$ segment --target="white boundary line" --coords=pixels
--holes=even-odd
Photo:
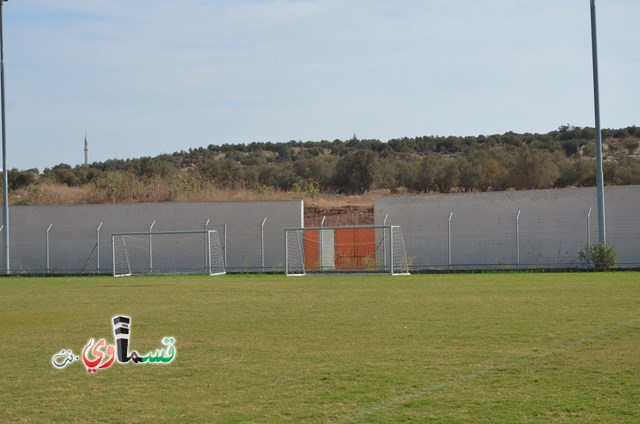
[[[554,349],[538,354],[530,355],[504,365],[500,365],[480,370],[465,374],[460,374],[442,382],[426,386],[411,393],[386,399],[376,404],[371,405],[353,413],[345,415],[335,420],[328,421],[333,424],[343,424],[370,415],[386,408],[398,405],[421,397],[425,395],[452,385],[486,375],[501,370],[516,368],[523,365],[557,354],[571,350],[601,336],[605,335],[639,322],[639,318],[628,321],[604,328],[580,339],[572,341],[558,348]]]

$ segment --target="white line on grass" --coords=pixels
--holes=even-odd
[[[603,335],[614,332],[623,327],[629,326],[640,321],[637,319],[624,322],[597,331],[580,339],[572,341],[560,347],[543,353],[526,356],[515,361],[509,363],[480,370],[465,374],[461,374],[439,383],[426,386],[411,393],[386,399],[378,403],[369,406],[353,413],[349,414],[330,422],[334,424],[343,424],[370,415],[388,407],[398,405],[421,397],[430,393],[464,381],[470,380],[479,377],[501,370],[516,368],[525,364],[533,362],[550,356],[568,351]]]

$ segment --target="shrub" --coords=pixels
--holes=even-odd
[[[294,192],[299,193],[303,193],[308,195],[314,197],[319,194],[320,190],[318,181],[313,179],[302,179],[294,183],[292,188]]]
[[[588,267],[592,267],[596,269],[602,270],[611,268],[615,265],[617,257],[617,253],[614,247],[606,244],[595,244],[589,245],[587,244],[582,251],[579,252],[579,259]]]

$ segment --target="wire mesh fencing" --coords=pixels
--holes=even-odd
[[[149,234],[152,241],[154,233],[177,231],[206,231],[215,230],[219,238],[222,259],[227,272],[280,272],[284,270],[284,228],[303,225],[302,203],[298,201],[277,201],[273,202],[222,202],[116,205],[61,206],[47,207],[13,207],[10,238],[10,270],[0,270],[1,273],[22,274],[111,274],[113,269],[112,234],[131,232]],[[4,249],[0,254],[0,263],[5,264]]]
[[[579,256],[586,246],[599,242],[597,209],[592,189],[567,189],[501,193],[478,193],[443,196],[421,196],[402,198],[385,198],[376,203],[376,223],[383,217],[393,224],[402,226],[411,270],[517,269],[548,268],[582,268],[587,265]],[[606,228],[607,244],[614,247],[617,253],[616,266],[620,268],[640,268],[640,226],[638,220],[640,213],[640,186],[610,187],[608,193]]]

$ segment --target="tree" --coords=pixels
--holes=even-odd
[[[463,192],[478,190],[484,192],[491,190],[504,190],[508,185],[508,174],[509,160],[508,155],[494,151],[482,150],[471,156],[464,156],[456,159],[458,175],[457,184],[459,189]]]
[[[402,186],[409,187],[411,181],[415,176],[415,165],[399,159],[389,159],[387,160],[381,161],[380,183],[381,187],[388,188],[393,193],[397,193]]]
[[[438,161],[435,156],[427,155],[419,162],[418,162],[415,170],[413,179],[409,188],[417,192],[422,192],[426,193],[433,189],[436,171],[437,171]]]
[[[321,156],[311,159],[298,160],[294,162],[294,169],[297,175],[303,180],[310,180],[317,181],[320,191],[326,191],[331,184],[335,172],[336,164],[338,160],[335,156]]]
[[[505,152],[484,152],[477,156],[479,180],[479,187],[480,191],[485,192],[490,190],[497,191],[501,191],[506,189],[510,186],[509,181],[509,168],[511,167],[512,155]]]
[[[301,180],[299,176],[297,176],[293,168],[293,164],[289,162],[277,167],[276,166],[275,180],[274,178],[275,187],[279,189],[284,191],[291,190],[296,183]]]
[[[556,181],[555,187],[561,188],[571,186],[584,187],[595,186],[596,182],[595,173],[595,165],[593,161],[582,159],[560,163],[560,174]]]
[[[45,177],[51,178],[55,183],[65,184],[69,186],[77,186],[80,182],[79,177],[75,174],[70,165],[66,164],[60,164],[55,166],[51,169],[45,169],[44,173]]]
[[[238,188],[244,180],[244,175],[242,166],[239,163],[232,159],[226,159],[221,163],[220,176],[219,180],[226,188]]]
[[[456,159],[458,171],[458,187],[461,192],[469,192],[479,188],[480,178],[478,167],[472,157],[465,157],[467,156]]]
[[[447,193],[458,184],[459,170],[458,172],[457,162],[453,160],[445,160],[438,157],[438,160],[434,177],[434,182],[436,186],[441,193]]]
[[[405,158],[403,159],[398,159],[395,161],[396,165],[396,178],[399,185],[400,186],[410,189],[414,180],[415,180],[418,171],[418,167],[420,162],[414,159]]]
[[[626,158],[617,162],[609,162],[605,163],[604,173],[607,184],[616,185],[635,185],[640,184],[640,161],[632,158]]]
[[[36,170],[20,171],[15,168],[8,171],[8,187],[10,191],[16,190],[23,187],[26,187],[34,183],[38,174]]]
[[[640,143],[637,139],[629,138],[623,141],[624,148],[626,149],[629,155],[633,155],[640,145]]]
[[[334,185],[339,192],[349,194],[362,194],[369,190],[376,181],[379,170],[379,161],[376,153],[369,150],[360,150],[350,153],[341,158],[337,163],[334,178]]]
[[[513,186],[517,189],[536,189],[549,188],[553,186],[560,173],[559,169],[552,154],[542,151],[536,149],[532,149],[527,146],[522,146],[518,151],[516,157],[516,162],[511,171],[511,179]]]

